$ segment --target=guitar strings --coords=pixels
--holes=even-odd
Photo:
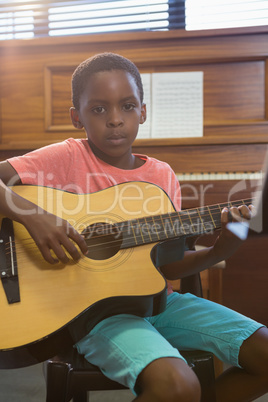
[[[132,247],[136,246],[133,243],[133,239],[136,238],[136,245],[147,244],[157,242],[161,240],[161,237],[165,236],[166,239],[171,239],[175,237],[181,237],[185,236],[183,233],[179,235],[175,234],[170,237],[166,236],[166,232],[163,230],[158,232],[159,238],[152,240],[148,241],[144,241],[144,235],[135,234],[135,238],[133,235],[128,238],[124,238],[124,248]],[[93,245],[88,244],[87,246],[89,250],[97,247],[101,247],[105,249],[113,248],[121,245],[123,239],[117,239],[109,240],[109,242],[105,241],[105,237],[108,235],[100,235],[96,236],[92,236],[91,240],[92,239],[99,238],[100,242]],[[23,243],[29,244],[27,246],[27,250],[32,250],[37,251],[39,250],[36,244],[32,238],[27,238],[27,239],[23,239]],[[10,255],[11,251],[10,245],[9,241],[6,245],[6,255]],[[19,256],[20,252],[18,249],[18,245],[15,240],[13,242],[17,249],[16,251]],[[214,221],[219,225],[221,221]],[[23,244],[21,244],[20,247],[23,250]],[[21,253],[24,253],[22,250]]]
[[[149,224],[148,219],[152,219],[153,223],[158,223],[158,221],[163,222],[163,217],[167,218],[168,217],[172,218],[172,217],[176,216],[183,223],[188,222],[192,219],[195,219],[195,214],[198,219],[200,219],[198,223],[202,222],[206,217],[210,218],[211,222],[211,218],[210,214],[200,214],[199,211],[202,208],[195,208],[184,211],[184,210],[178,212],[174,212],[170,214],[164,214],[158,219],[159,215],[156,215],[152,217],[143,217],[128,221],[121,222],[117,222],[117,225],[128,222],[135,222],[135,225],[131,225],[134,227],[138,227],[139,221],[144,220],[144,224]],[[220,204],[216,204],[217,214],[220,212],[224,204],[218,205]],[[211,214],[215,213],[215,210],[213,211],[212,207],[216,208],[214,207],[216,206],[212,206],[208,207],[203,207],[205,208],[209,208]],[[94,239],[98,237],[107,236],[107,234],[104,235],[98,235],[91,238],[95,238]],[[30,237],[22,240],[27,241],[27,240],[31,241],[33,239]],[[213,219],[213,220],[216,224],[217,219]],[[161,235],[161,231],[157,232]],[[110,225],[111,229],[113,225],[113,224]],[[237,201],[240,203],[241,205],[241,201]],[[106,224],[106,226],[109,226],[109,224]],[[246,199],[244,202],[247,203]],[[234,204],[235,202],[231,203]],[[219,224],[218,221],[217,224]],[[188,218],[190,217],[191,219]]]
[[[135,220],[135,225],[132,224],[131,226],[136,229],[139,227],[139,220],[141,220],[145,219],[144,223],[148,225],[150,223],[147,219],[151,219],[151,222],[156,223],[158,223],[158,221],[162,223],[162,219],[157,219],[157,214],[154,218],[150,217],[141,218],[131,221],[117,222],[117,224],[128,222],[134,222]],[[175,214],[178,219],[179,217],[179,221],[182,222],[182,226],[186,221],[189,222],[188,213],[186,212],[185,216],[183,216],[184,212],[185,211],[181,211],[178,213],[166,214],[165,214],[161,216],[169,217],[173,218]],[[105,236],[106,238],[107,234],[99,234],[101,235],[96,235],[92,236],[93,239],[100,238],[104,236]],[[30,236],[29,238],[25,238],[21,240],[25,243],[28,241],[32,244],[32,239]],[[165,232],[166,231],[162,230],[158,231],[159,236],[161,237],[161,235],[165,233]],[[210,217],[210,215],[209,214],[205,215],[203,213],[202,218],[208,217]],[[107,226],[113,229],[113,225],[106,224],[106,228]],[[199,213],[195,212],[196,217],[200,218]],[[195,219],[194,214],[192,214],[191,219]],[[217,220],[215,219],[214,218],[214,222],[218,224]],[[139,236],[138,232],[135,237]],[[11,244],[8,241],[7,245]],[[191,211],[195,210],[196,209],[192,209]],[[200,223],[202,219],[199,221]],[[132,240],[133,236],[131,236]],[[124,233],[124,231],[121,232]]]
[[[229,207],[230,203],[220,204],[222,205],[217,204],[207,207],[199,208],[195,208],[183,211],[175,212],[170,214],[166,214],[162,215],[171,218],[175,216],[179,219],[182,223],[189,222],[189,215],[193,221],[196,216],[199,220],[198,224],[207,217],[211,220],[211,216],[217,211],[217,216],[224,206],[225,205]],[[123,239],[114,239],[114,240],[107,242],[92,245],[88,245],[88,247],[105,246],[104,248],[115,247],[116,244],[120,245]],[[144,220],[144,223],[149,224],[148,219],[151,218],[154,223],[158,221],[158,220],[162,222],[162,217],[157,215],[152,218],[152,217],[144,217],[133,220],[136,224],[135,229],[139,223],[139,220]],[[152,242],[157,242],[163,236],[168,239],[169,238],[166,234],[166,230],[158,231],[159,239],[155,239],[151,241]],[[35,243],[31,237],[22,239],[26,244],[27,240],[29,245],[36,249]],[[93,239],[105,237],[108,235],[106,234],[96,235],[90,237]],[[145,235],[136,233],[135,238],[141,241]],[[216,227],[220,226],[221,221],[218,219],[213,219]],[[200,215],[200,210],[208,209],[210,213]],[[235,201],[230,204],[233,205],[237,203],[241,206],[241,201]],[[251,203],[251,199],[247,200],[243,200],[245,204]],[[175,232],[170,238],[179,237]],[[134,237],[135,236],[130,236],[130,245]],[[127,245],[128,238],[126,238],[123,244]],[[8,246],[6,249],[7,253],[11,251]],[[126,221],[124,222],[117,222],[117,224],[128,222],[132,221]],[[114,225],[110,225],[111,229]],[[181,236],[185,235],[182,232]],[[150,243],[150,240],[145,242]],[[141,242],[144,244],[144,241]],[[194,224],[191,225],[194,226]],[[124,233],[124,231],[121,232]],[[9,243],[6,244],[9,245]]]
[[[217,216],[224,206],[230,205],[230,203],[224,204],[216,204],[208,207],[198,208],[194,208],[186,210],[179,211],[168,214],[168,213],[162,215],[148,216],[143,217],[127,221],[122,222],[118,221],[115,225],[119,226],[126,223],[130,223],[132,228],[137,228],[141,224],[148,224],[152,222],[157,224],[161,221],[160,225],[164,224],[163,223],[163,219],[171,218],[179,218],[179,221],[183,224],[190,222],[196,218],[198,218],[198,223],[208,223],[204,220],[208,217],[210,222],[215,222],[218,220],[214,217],[213,219],[213,214],[215,214],[215,208],[216,210]],[[107,234],[96,235],[91,237],[95,239],[103,236],[107,236]],[[113,228],[115,224],[105,224],[106,228],[108,227]],[[251,202],[251,198],[243,201],[247,205]],[[231,203],[232,207],[235,203],[241,204],[241,201],[235,201]],[[210,212],[205,214],[202,211],[205,209],[206,209]],[[23,239],[24,240],[31,240],[31,237]],[[131,222],[135,222],[135,225],[131,224]],[[161,231],[157,232],[161,235]],[[194,227],[194,224],[189,225]],[[214,226],[218,226],[218,224]],[[124,231],[121,232],[124,233]]]
[[[102,250],[107,250],[118,247],[119,252],[122,241],[121,239],[115,239],[113,240],[109,240],[109,242],[105,241],[92,245],[87,245],[89,252],[92,248],[94,252],[95,247],[101,247]],[[139,245],[154,243],[158,242],[162,240],[161,238],[149,241],[144,242],[142,236],[136,236],[137,241],[136,244],[133,244],[133,240],[134,236],[129,237],[129,239],[124,240],[124,248],[130,248]],[[41,256],[41,253],[33,239],[29,238],[29,242],[28,244],[27,251],[35,252]],[[16,248],[16,253],[18,256],[25,255],[24,247],[20,243],[20,245],[15,244]],[[181,235],[177,235],[170,237],[166,237],[167,240],[170,239],[182,237],[186,237],[182,233]],[[6,254],[7,256],[10,255],[11,251],[10,247],[7,247]],[[104,235],[100,236],[102,241],[105,235]],[[164,236],[165,234],[164,230],[161,232]],[[220,220],[216,223],[220,224]],[[203,234],[199,232],[200,235]]]
[[[106,236],[104,237],[108,236],[106,234],[104,235],[92,236],[92,238],[96,239],[97,237],[101,237]],[[30,244],[32,239],[32,238],[29,237],[28,239],[24,239],[22,240],[30,241]],[[163,232],[159,231],[158,234],[161,236],[164,231]],[[199,219],[199,214],[197,214],[197,215]],[[194,219],[194,217],[192,214],[192,218]],[[214,218],[214,222],[216,223],[216,221]],[[219,224],[218,221],[216,227]],[[136,237],[140,235],[136,234]],[[147,222],[144,223],[148,224],[148,220]],[[204,215],[201,217],[204,218]],[[192,226],[195,226],[193,223]],[[202,220],[201,218],[200,223]],[[131,238],[133,238],[132,235]],[[102,245],[101,242],[100,245]],[[94,248],[96,246],[95,244]],[[177,235],[176,233],[175,236]],[[207,214],[206,216],[208,216]],[[140,219],[142,219],[141,217]],[[187,216],[186,217],[187,219]],[[156,222],[156,219],[155,220]],[[111,226],[112,228],[112,225]]]

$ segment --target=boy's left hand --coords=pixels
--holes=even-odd
[[[238,207],[226,208],[222,210],[221,218],[222,228],[221,233],[217,239],[214,245],[214,251],[221,260],[229,258],[239,247],[243,241],[229,230],[228,231],[227,224],[230,222],[229,217],[229,211],[232,216],[232,222],[241,222],[250,220],[254,209],[254,205],[245,206],[247,205],[242,205]]]

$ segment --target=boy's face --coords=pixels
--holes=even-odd
[[[89,142],[96,156],[108,163],[123,168],[128,168],[131,158],[131,146],[137,135],[139,126],[146,120],[146,106],[141,104],[139,89],[132,75],[122,70],[114,70],[95,73],[88,81],[80,98],[80,107],[79,111],[73,108],[71,110],[71,115],[73,123],[76,128],[85,128]]]

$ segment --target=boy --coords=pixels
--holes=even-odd
[[[67,251],[74,260],[80,259],[81,253],[86,254],[87,248],[83,237],[67,222],[62,220],[60,226],[54,214],[44,213],[27,215],[22,211],[32,210],[32,203],[15,195],[12,201],[20,208],[15,212],[6,200],[11,190],[5,186],[12,180],[12,184],[39,184],[42,177],[42,184],[75,192],[95,192],[123,182],[142,181],[155,183],[167,192],[176,208],[180,210],[180,188],[174,173],[167,164],[145,156],[132,154],[131,146],[136,137],[139,127],[146,119],[146,107],[143,101],[143,91],[139,72],[133,63],[119,55],[104,53],[91,58],[80,64],[74,73],[72,81],[73,105],[70,112],[73,125],[86,131],[87,139],[77,140],[72,139],[37,150],[25,156],[13,158],[0,164],[0,176],[2,180],[0,191],[0,213],[23,224],[36,242],[44,258],[53,265],[59,260],[68,263]],[[125,314],[110,317],[97,324],[75,347],[92,363],[98,365],[107,376],[128,386],[136,396],[136,401],[190,401],[195,402],[200,401],[200,386],[196,377],[178,351],[192,348],[210,350],[221,359],[235,367],[224,373],[217,381],[217,402],[251,401],[268,391],[268,330],[261,324],[208,301],[189,295],[181,295],[172,291],[169,286],[167,307],[163,313],[147,319]],[[222,213],[222,231],[214,245],[208,249],[196,252],[186,252],[183,260],[160,268],[168,279],[175,279],[201,271],[232,255],[241,242],[226,229],[228,210],[224,209]],[[251,209],[244,206],[231,209],[234,217],[241,214],[249,220]],[[56,259],[51,253],[53,249]]]

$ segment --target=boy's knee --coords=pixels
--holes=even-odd
[[[164,402],[168,401],[171,402],[175,401],[190,402],[200,402],[201,396],[201,387],[198,378],[185,362],[179,359],[160,359],[154,366],[158,366],[156,370],[152,370],[153,366],[150,368],[150,372],[146,372],[142,382],[141,393],[143,396],[147,396],[148,400],[152,400],[156,402]]]
[[[200,402],[201,398],[201,389],[199,381],[195,374],[192,372],[193,375],[189,376],[186,378],[179,377],[172,383],[168,389],[168,395],[166,395],[166,400],[164,397],[162,401],[170,401],[196,402]]]
[[[243,343],[240,349],[239,360],[241,366],[250,374],[261,376],[268,378],[268,330],[266,327],[262,327],[247,339]]]
[[[193,372],[193,376],[187,378],[183,378],[180,376],[175,376],[168,381],[159,384],[155,383],[155,387],[151,390],[152,392],[152,400],[159,402],[165,402],[167,401],[172,402],[176,402],[180,401],[185,402],[200,402],[201,396],[201,391],[200,384],[197,378]]]

